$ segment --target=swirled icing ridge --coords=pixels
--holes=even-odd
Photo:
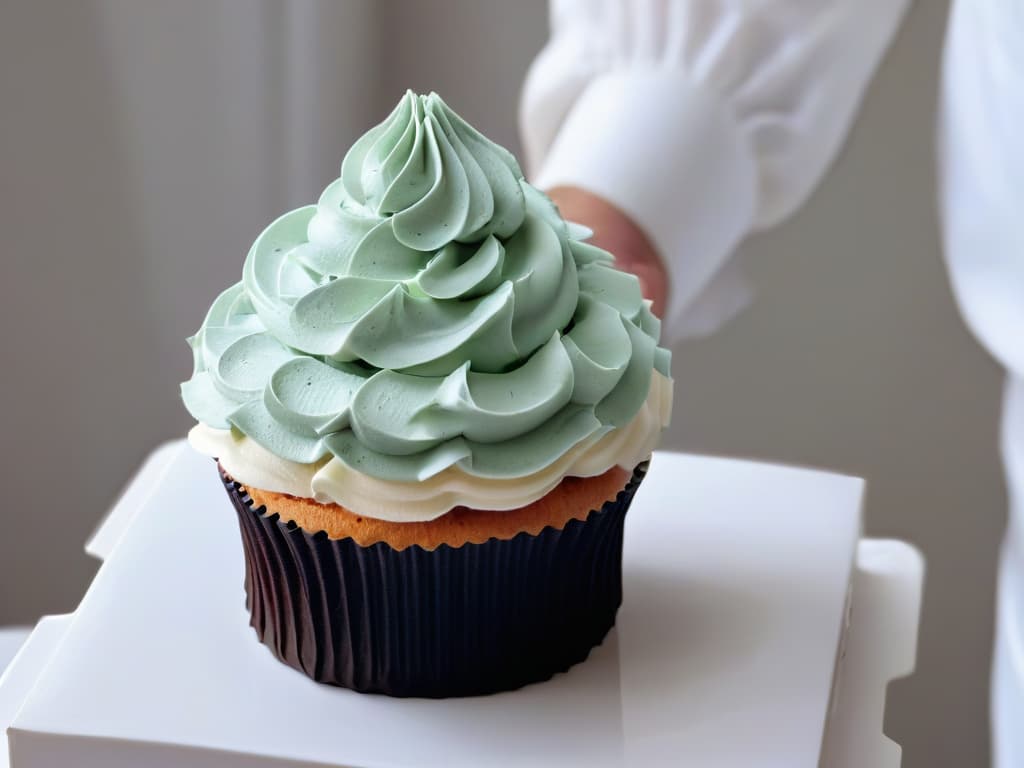
[[[218,458],[226,472],[244,485],[340,505],[363,515],[398,522],[424,521],[436,518],[457,506],[495,510],[515,509],[532,503],[550,491],[566,476],[589,477],[601,474],[617,464],[630,471],[650,456],[662,427],[669,419],[671,407],[671,381],[655,372],[648,400],[629,424],[600,436],[584,439],[548,466],[526,476],[500,480],[476,477],[454,465],[421,482],[386,481],[369,476],[332,457],[313,464],[300,464],[282,460],[236,430],[218,430],[199,424],[189,434],[190,443],[201,452]]]
[[[633,276],[615,270],[611,255],[585,242],[586,231],[564,222],[548,198],[525,182],[514,158],[460,119],[435,94],[420,96],[409,92],[384,122],[358,139],[344,159],[340,178],[327,187],[317,204],[286,213],[260,234],[245,260],[242,281],[219,295],[193,339],[194,374],[181,388],[185,405],[197,420],[213,429],[233,429],[280,459],[305,466],[334,459],[364,475],[386,481],[423,482],[453,467],[471,477],[497,480],[529,477],[552,465],[583,441],[594,441],[632,422],[648,397],[653,369],[669,376],[669,353],[656,345],[660,329]]]

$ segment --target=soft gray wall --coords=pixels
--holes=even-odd
[[[0,229],[2,240],[0,313],[9,356],[0,385],[5,514],[0,539],[0,623],[33,621],[40,614],[70,610],[96,567],[82,552],[82,543],[139,461],[158,441],[183,435],[190,422],[177,397],[178,383],[191,374],[191,356],[184,339],[196,330],[214,296],[239,278],[242,261],[253,239],[272,218],[312,199],[336,175],[343,151],[379,113],[375,88],[366,84],[365,63],[373,57],[376,27],[372,0],[293,0],[185,0],[169,3],[128,0],[37,0],[0,3]]]
[[[73,608],[93,569],[80,545],[134,465],[157,440],[183,433],[189,421],[177,401],[176,385],[189,371],[187,336],[216,292],[236,278],[248,244],[272,215],[316,197],[356,133],[381,117],[406,87],[437,91],[491,137],[515,147],[515,103],[524,69],[545,38],[545,2],[481,3],[476,0],[301,2],[226,0],[167,3],[102,0],[25,2],[0,5],[0,230],[3,234],[0,316],[6,332],[8,364],[0,383],[4,502],[0,548],[0,624]],[[677,416],[667,443],[673,447],[830,467],[868,477],[867,531],[911,539],[925,551],[929,564],[918,675],[893,687],[887,724],[906,749],[905,766],[983,765],[987,754],[986,696],[995,549],[1006,515],[996,444],[999,373],[963,330],[950,297],[937,240],[931,133],[945,3],[918,1],[877,78],[845,152],[809,205],[784,227],[746,243],[742,254],[758,291],[756,305],[711,339],[676,348]]]

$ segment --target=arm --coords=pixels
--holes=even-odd
[[[672,290],[666,305],[667,330],[676,336],[711,329],[740,307],[746,295],[728,258],[744,236],[782,221],[807,199],[841,146],[867,83],[900,22],[908,0],[770,0],[754,3],[697,0],[630,2],[623,0],[555,0],[552,5],[552,38],[533,65],[524,88],[521,119],[528,166],[538,187],[553,189],[568,218],[601,212],[608,217],[582,220],[603,239],[608,231],[640,230],[662,263],[619,250],[628,268],[643,262],[648,273],[647,288],[663,272]]]
[[[955,1],[948,23],[941,96],[939,142],[940,197],[945,251],[955,297],[968,326],[999,362],[1017,377],[1024,377],[1024,144],[1024,47],[1024,14],[1017,0]]]

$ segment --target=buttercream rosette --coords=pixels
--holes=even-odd
[[[195,373],[181,386],[185,405],[200,423],[191,436],[194,446],[211,455],[239,482],[344,506],[361,514],[396,521],[433,519],[459,504],[485,509],[511,509],[538,499],[567,475],[591,476],[618,465],[631,469],[648,456],[668,418],[671,406],[670,355],[658,345],[660,326],[635,277],[615,269],[612,255],[586,242],[591,232],[563,220],[549,198],[526,182],[515,158],[458,117],[436,94],[422,96],[409,92],[386,120],[359,139],[344,158],[340,177],[326,188],[317,203],[282,215],[258,237],[245,260],[242,281],[220,294],[191,343]]]

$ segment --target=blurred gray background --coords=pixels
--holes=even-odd
[[[0,386],[4,507],[0,540],[0,626],[73,609],[96,567],[82,552],[83,541],[143,456],[161,440],[183,435],[190,423],[176,393],[192,364],[184,339],[196,329],[211,299],[238,276],[248,245],[273,216],[312,200],[333,177],[351,140],[384,116],[406,87],[436,91],[489,136],[516,149],[516,99],[525,69],[546,38],[546,4],[439,0],[432,2],[194,0],[170,3],[117,0],[4,2],[0,2],[0,313],[6,348]],[[712,338],[676,348],[677,409],[668,447],[834,468],[868,478],[867,533],[910,539],[925,551],[929,566],[917,675],[892,687],[886,729],[905,746],[905,766],[978,766],[987,763],[987,683],[996,549],[1005,520],[1005,499],[996,444],[1000,373],[964,330],[950,297],[937,236],[932,133],[945,2],[917,2],[883,65],[843,154],[808,206],[785,226],[745,243],[742,256],[759,294],[754,307]]]

